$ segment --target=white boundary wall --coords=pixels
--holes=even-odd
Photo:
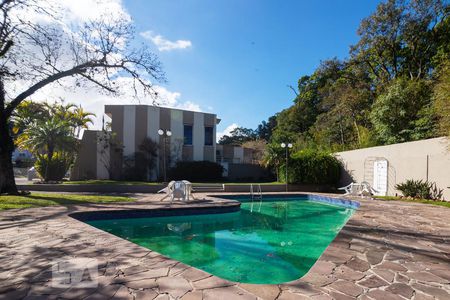
[[[450,142],[446,137],[395,144],[335,153],[335,155],[342,161],[346,171],[342,177],[341,182],[342,187],[351,181],[348,175],[352,176],[355,182],[360,182],[366,180],[373,184],[370,179],[371,171],[367,166],[376,158],[385,158],[388,162],[389,166],[388,175],[388,186],[387,195],[402,194],[395,189],[395,185],[403,182],[409,179],[424,180],[428,180],[436,183],[438,187],[444,190],[444,198],[450,201],[450,167]]]

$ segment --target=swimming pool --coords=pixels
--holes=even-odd
[[[222,278],[237,282],[275,284],[295,280],[306,274],[348,220],[358,205],[353,202],[343,202],[338,199],[306,195],[299,195],[291,198],[276,196],[264,197],[263,201],[256,200],[252,201],[245,197],[235,198],[241,202],[241,209],[235,212],[195,215],[128,218],[86,221],[91,225],[98,228],[174,259],[203,270]]]

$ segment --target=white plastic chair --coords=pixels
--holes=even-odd
[[[172,203],[174,199],[179,199],[183,201],[186,201],[187,192],[186,185],[183,181],[175,181],[171,186],[169,183],[169,188],[171,200],[171,204]]]
[[[171,202],[172,203],[174,199],[179,199],[183,201],[189,201],[192,196],[192,183],[188,181],[184,180],[182,181],[172,181],[168,183],[168,186],[158,191],[157,193],[166,193],[166,196],[161,199],[160,201],[162,201],[167,198],[170,198]]]
[[[356,183],[353,182],[348,185],[337,189],[345,191],[345,195],[355,195],[357,194],[357,190],[358,186]]]
[[[378,191],[373,188],[367,181],[364,181],[359,184],[353,182],[346,186],[337,189],[339,190],[343,190],[345,191],[345,195],[358,196],[369,196],[378,193]]]
[[[364,182],[361,182],[361,190],[360,192],[361,196],[370,195],[374,195],[380,193],[370,185],[371,184],[366,181],[362,181]]]

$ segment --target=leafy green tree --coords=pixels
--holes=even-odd
[[[379,96],[373,106],[372,111],[370,116],[379,141],[383,143],[388,144],[409,141],[432,137],[436,124],[436,120],[434,112],[432,109],[431,95],[432,91],[429,82],[424,80],[409,80],[401,78],[396,80],[387,88],[386,92]]]
[[[356,62],[367,66],[377,87],[382,88],[388,85],[390,81],[401,76],[406,76],[412,79],[420,79],[428,77],[432,68],[432,57],[436,54],[438,42],[449,32],[443,33],[435,28],[447,16],[448,5],[441,0],[389,0],[384,3],[379,4],[375,13],[363,20],[358,30],[360,41],[351,49],[352,59]]]
[[[321,100],[322,113],[318,116],[316,121],[309,131],[316,144],[322,145],[321,149],[327,149],[335,151],[368,146],[368,141],[364,133],[371,125],[367,117],[368,112],[373,102],[374,95],[371,89],[370,79],[366,70],[360,68],[360,66],[349,63],[343,63],[337,71],[337,76],[332,80],[328,80],[327,84],[319,89],[319,93]]]
[[[277,116],[275,115],[270,117],[269,117],[267,121],[262,121],[258,126],[255,132],[259,139],[264,139],[262,140],[268,141],[271,139],[273,132],[277,124]]]
[[[18,142],[20,147],[29,151],[36,155],[46,154],[50,160],[51,160],[54,153],[58,151],[71,151],[75,150],[76,142],[74,137],[72,136],[69,124],[56,119],[49,119],[47,120],[37,121],[28,126],[20,137]]]
[[[379,5],[374,13],[362,21],[358,31],[360,39],[356,45],[351,48],[350,59],[346,61],[335,59],[324,60],[311,76],[301,76],[293,105],[277,114],[276,124],[268,143],[275,149],[279,143],[288,141],[294,143],[297,149],[311,148],[317,150],[336,151],[428,138],[436,135],[436,115],[440,114],[439,123],[444,124],[447,100],[444,95],[437,101],[436,78],[436,73],[450,56],[450,7],[448,3],[440,0],[387,0]],[[440,94],[445,95],[446,77],[440,74]],[[433,89],[435,96],[433,100],[432,93]]]
[[[74,128],[76,137],[79,137],[82,129],[88,129],[88,124],[93,124],[93,116],[94,118],[96,114],[85,111],[80,105],[74,109],[72,113],[71,120],[72,125]]]
[[[247,128],[241,127],[237,127],[230,132],[230,135],[223,135],[219,141],[219,144],[224,145],[241,145],[245,142],[257,139],[257,135],[254,130]]]
[[[105,14],[93,19],[89,19],[77,26],[64,23],[67,12],[55,7],[56,2],[41,0],[5,0],[0,2],[1,13],[0,18],[0,193],[18,194],[15,182],[12,161],[12,153],[14,149],[12,118],[20,104],[41,89],[56,83],[67,86],[65,79],[73,78],[76,87],[89,84],[113,95],[119,94],[121,84],[116,84],[117,75],[127,78],[133,91],[143,90],[145,94],[153,97],[157,95],[153,85],[154,81],[164,81],[164,74],[158,59],[147,47],[136,48],[133,42],[135,32],[131,19],[122,14],[116,16]],[[18,16],[30,13],[44,16],[33,21]],[[18,80],[22,80],[19,88],[15,89],[11,88]]]
[[[71,128],[69,124],[56,118],[52,118],[47,120],[40,120],[30,124],[18,138],[18,143],[20,148],[30,151],[37,159],[37,165],[43,165],[45,160],[45,165],[48,166],[55,165],[53,159],[55,155],[58,159],[62,156],[66,157],[61,164],[65,165],[57,169],[65,168],[65,172],[61,173],[64,175],[73,160],[76,150],[78,142],[76,138],[73,136]],[[54,175],[48,167],[38,170],[45,181],[63,179]]]
[[[277,181],[280,181],[279,170],[279,168],[283,162],[285,158],[285,149],[284,149],[278,144],[274,142],[272,142],[266,146],[264,154],[262,160],[262,165],[267,168],[272,170],[276,175],[277,179]]]
[[[450,59],[450,6],[446,6],[446,16],[440,23],[436,25],[436,30],[439,37],[436,48],[436,53],[432,59],[433,64],[434,68],[438,69],[442,66],[448,65],[447,64]]]
[[[127,180],[146,181],[150,179],[151,174],[152,170],[156,167],[157,154],[158,148],[158,144],[150,138],[144,138],[138,148],[139,151],[137,151],[131,155],[125,158],[124,162],[123,179]]]
[[[450,60],[448,60],[442,64],[441,68],[439,71],[439,75],[437,79],[437,83],[434,88],[434,93],[435,103],[434,101],[435,110],[439,117],[438,122],[439,130],[439,134],[450,136]]]
[[[92,123],[91,113],[84,111],[82,107],[73,104],[55,103],[35,103],[30,101],[26,101],[20,104],[14,115],[14,125],[18,132],[16,139],[17,145],[22,149],[29,150],[37,159],[36,166],[44,180],[61,180],[63,175],[65,174],[75,158],[77,152],[79,128],[87,128],[88,123]],[[55,176],[55,172],[59,174]]]
[[[21,133],[25,130],[28,125],[32,124],[35,120],[39,119],[40,120],[44,120],[49,118],[49,114],[46,108],[43,103],[34,102],[27,100],[25,100],[18,106],[16,110],[13,114],[11,118],[12,130],[14,137]]]

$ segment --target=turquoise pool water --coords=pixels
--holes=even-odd
[[[160,253],[166,256],[203,270],[222,278],[238,282],[274,284],[295,280],[305,275],[351,216],[355,209],[311,201],[306,198],[299,198],[295,200],[267,199],[263,201],[243,202],[240,211],[231,213],[181,216],[123,219],[91,221],[86,223]]]

